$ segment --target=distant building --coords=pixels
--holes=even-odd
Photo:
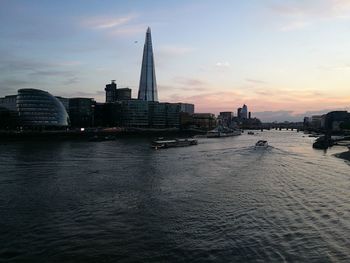
[[[180,106],[176,103],[165,103],[153,102],[138,100],[131,100],[127,101],[121,101],[121,125],[125,127],[153,128],[180,128]]]
[[[95,101],[91,98],[72,98],[70,99],[69,100],[69,114],[71,123],[71,127],[78,128],[93,127],[94,125],[94,113]]]
[[[313,115],[311,118],[311,124],[310,126],[315,129],[319,129],[322,128],[322,123],[323,115]]]
[[[13,129],[17,126],[18,114],[17,110],[16,101],[17,95],[10,95],[2,98],[0,98],[0,129]]]
[[[16,101],[17,97],[17,95],[9,95],[2,98],[0,98],[0,107],[4,108],[11,111],[17,111]]]
[[[177,103],[165,103],[166,105],[166,127],[171,128],[175,127],[178,128],[180,127],[180,115],[181,109],[179,104]]]
[[[218,117],[218,121],[219,121],[221,125],[229,127],[231,127],[232,123],[233,113],[231,112],[220,112],[219,116]]]
[[[143,55],[140,80],[138,95],[138,100],[151,101],[158,101],[158,96],[156,80],[155,69],[154,59],[153,52],[151,34],[151,29],[148,27],[146,34],[145,42],[143,51]]]
[[[180,127],[184,129],[189,128],[194,125],[193,120],[193,115],[186,112],[180,112]]]
[[[56,96],[57,99],[62,103],[65,108],[68,113],[69,111],[69,98],[59,97],[61,96]]]
[[[247,105],[244,104],[241,111],[241,116],[240,114],[241,119],[248,119],[248,109]]]
[[[184,112],[190,114],[194,114],[195,108],[194,104],[184,103],[176,103],[178,104],[180,108],[180,112]]]
[[[346,111],[333,111],[326,114],[324,119],[325,119],[324,123],[325,121],[324,127],[326,130],[333,131],[339,131],[342,129],[341,126],[343,123],[347,123],[350,122],[350,113],[349,113]]]
[[[121,102],[122,107],[121,114],[121,122],[122,126],[127,127],[131,127],[148,128],[149,126],[149,105],[148,101],[136,100],[127,100],[129,101],[125,101]]]
[[[122,111],[122,106],[120,102],[116,102],[114,103],[96,103],[94,109],[94,126],[97,127],[120,127],[121,125],[121,120],[122,116],[121,109]]]
[[[117,99],[117,83],[116,85],[115,80],[112,80],[111,83],[106,85],[105,89],[106,99],[106,103],[111,103],[116,101]]]
[[[34,89],[20,89],[17,96],[16,101],[19,120],[19,124],[22,128],[37,129],[51,129],[64,128],[69,125],[69,118],[64,106],[57,98],[53,96],[49,93],[45,91]]]
[[[192,115],[193,119],[193,124],[198,128],[208,130],[215,128],[217,124],[217,122],[214,114],[210,113],[196,113]]]
[[[116,99],[117,101],[126,100],[131,100],[132,98],[131,99],[132,90],[129,88],[120,88],[116,90]]]
[[[242,114],[242,108],[238,108],[237,111],[237,118],[240,119]]]
[[[149,107],[149,126],[155,128],[163,128],[167,127],[167,105],[166,103],[150,102],[148,103]]]

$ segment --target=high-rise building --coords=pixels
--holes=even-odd
[[[138,95],[138,100],[151,101],[158,101],[157,85],[156,82],[155,69],[153,51],[152,45],[151,32],[150,28],[148,27],[146,34],[145,42],[143,51],[143,55],[140,80]]]
[[[105,89],[106,93],[106,103],[111,103],[116,101],[117,97],[117,83],[116,85],[115,80],[112,80],[110,84],[107,84]]]
[[[237,111],[237,116],[240,120],[241,116],[242,108],[238,108]]]
[[[241,118],[243,119],[247,119],[248,117],[248,109],[247,105],[244,104],[241,111]]]
[[[220,112],[220,115],[219,113],[218,119],[219,119],[221,123],[220,124],[224,126],[230,127],[232,123],[233,113],[231,112]]]

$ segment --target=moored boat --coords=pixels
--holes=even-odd
[[[213,138],[228,137],[241,135],[241,131],[239,130],[231,129],[222,127],[218,127],[210,131],[208,131],[206,137],[209,138]]]

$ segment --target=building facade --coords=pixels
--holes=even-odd
[[[126,100],[130,100],[132,99],[131,94],[132,96],[132,90],[129,88],[120,88],[116,90],[116,97],[117,101]]]
[[[19,125],[23,128],[36,129],[59,128],[66,128],[69,124],[69,117],[65,108],[61,102],[57,98],[53,96],[49,93],[45,91],[34,89],[20,89],[17,96],[16,101],[16,105],[18,113],[18,117]]]
[[[214,114],[210,113],[196,113],[192,115],[193,120],[193,124],[198,128],[206,130],[210,130],[216,127],[217,125],[217,121]]]
[[[111,83],[106,85],[105,90],[106,97],[105,102],[107,103],[111,103],[116,101],[117,99],[117,83],[116,85],[115,80],[112,80]]]
[[[69,99],[69,114],[71,123],[71,127],[76,128],[81,128],[92,127],[95,125],[94,122],[94,112],[95,102],[93,99],[89,98],[73,98]]]
[[[180,112],[184,112],[189,114],[191,114],[189,115],[194,114],[195,110],[195,108],[194,104],[186,103],[176,103],[178,104],[180,108]]]
[[[18,119],[17,107],[16,105],[17,95],[10,95],[2,98],[0,98],[0,129],[12,129],[16,128]]]
[[[221,122],[218,124],[220,124],[227,127],[231,127],[232,124],[233,112],[220,112],[219,116],[218,117],[218,122]]]

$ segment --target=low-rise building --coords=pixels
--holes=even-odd
[[[196,113],[192,115],[193,119],[193,123],[196,127],[201,129],[208,130],[215,128],[217,126],[217,122],[214,114],[210,113]]]
[[[76,128],[94,127],[94,109],[96,102],[91,98],[73,98],[69,99],[69,115],[71,123],[71,127]]]

